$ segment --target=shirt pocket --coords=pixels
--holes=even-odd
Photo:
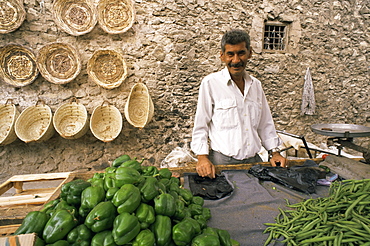
[[[251,101],[247,101],[246,104],[247,110],[250,117],[250,121],[253,128],[257,129],[260,122],[262,109],[262,104],[257,102]]]
[[[223,99],[225,100],[216,101],[215,103],[215,107],[213,121],[216,128],[220,130],[229,129],[231,129],[237,127],[238,123],[238,119],[237,106],[236,101],[232,99]]]

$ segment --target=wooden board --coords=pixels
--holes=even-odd
[[[27,214],[32,211],[39,211],[47,201],[56,199],[59,195],[61,186],[65,183],[73,179],[72,172],[66,172],[64,173],[50,173],[40,174],[18,175],[12,177],[0,185],[0,226],[20,223]]]
[[[5,246],[9,245],[10,246],[33,246],[36,239],[36,234],[32,233],[33,234],[25,234],[14,236],[8,236],[0,237],[0,245],[3,246],[3,245]]]

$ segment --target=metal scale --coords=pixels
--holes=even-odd
[[[370,127],[360,125],[348,124],[315,124],[311,126],[312,131],[321,135],[330,136],[327,141],[329,146],[336,146],[338,150],[338,156],[342,155],[341,154],[341,150],[345,147],[350,148],[362,153],[366,163],[370,164],[370,149],[368,149],[353,143],[353,139],[357,137],[370,137]]]

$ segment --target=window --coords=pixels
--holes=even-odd
[[[285,51],[287,42],[287,31],[288,27],[286,24],[278,22],[265,22],[264,33],[263,43],[263,47],[264,51],[270,51],[268,52],[279,51]]]

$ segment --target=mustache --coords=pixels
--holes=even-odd
[[[236,67],[234,68],[241,67],[245,64],[242,62],[238,62],[240,63],[229,63],[230,68],[231,67]]]

